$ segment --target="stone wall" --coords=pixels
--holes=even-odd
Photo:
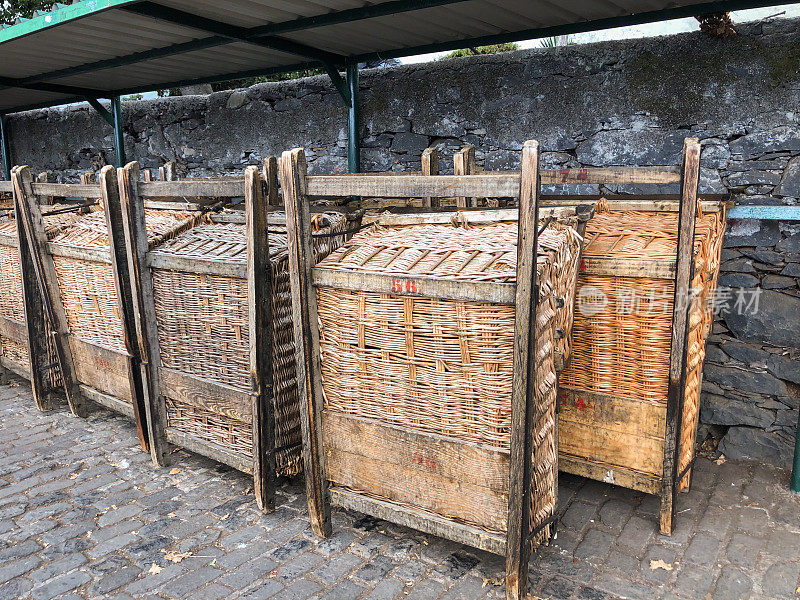
[[[702,139],[702,191],[732,193],[740,204],[797,204],[800,191],[800,22],[784,20],[740,26],[738,35],[719,41],[698,33],[659,38],[526,51],[364,72],[361,79],[363,163],[367,170],[418,169],[422,149],[436,145],[443,155],[442,170],[452,169],[451,154],[466,142],[476,145],[478,162],[489,169],[516,168],[523,140],[535,138],[542,142],[545,166],[585,166],[677,164],[684,137],[691,135]],[[797,223],[747,220],[729,223],[721,283],[735,288],[762,289],[758,314],[740,315],[732,309],[719,317],[710,346],[702,408],[703,433],[723,435],[722,450],[732,457],[748,456],[787,465],[797,420],[800,331],[800,236]],[[285,83],[260,85],[238,91],[124,104],[128,156],[151,168],[175,159],[181,172],[194,175],[232,173],[293,146],[305,146],[311,173],[346,170],[345,108],[325,76]],[[10,119],[15,162],[31,164],[35,171],[50,169],[61,179],[76,179],[79,173],[113,159],[111,131],[86,105],[21,114]],[[586,191],[657,191],[640,185],[609,189],[583,185]]]

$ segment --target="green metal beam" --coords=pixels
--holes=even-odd
[[[2,149],[2,160],[3,168],[6,180],[11,180],[11,168],[12,164],[10,147],[9,130],[6,115],[0,115],[0,146]]]
[[[5,87],[26,89],[71,95],[88,96],[96,96],[104,94],[101,90],[58,84],[42,83],[25,83],[20,79],[0,76],[0,85]]]
[[[114,134],[115,152],[115,166],[122,168],[127,162],[125,151],[124,142],[123,121],[120,98],[119,96],[112,97],[112,107]]]
[[[86,98],[86,100],[89,104],[107,123],[113,127],[115,126],[114,116],[113,116],[112,112],[103,107],[100,103],[96,98]]]
[[[359,96],[359,82],[358,63],[352,62],[347,65],[346,74],[350,100],[348,107],[348,169],[350,173],[357,173],[361,171],[360,150]]]
[[[148,1],[123,8],[127,12],[194,29],[226,38],[232,42],[243,42],[311,59],[337,64],[344,64],[345,57],[301,43],[275,36],[265,36],[261,35],[256,39],[251,36],[249,29],[225,23]]]
[[[345,105],[350,106],[351,102],[351,97],[347,81],[342,77],[337,68],[329,63],[325,63],[324,67],[332,83],[337,90],[344,101]]]

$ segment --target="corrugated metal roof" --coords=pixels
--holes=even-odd
[[[189,82],[221,80],[295,69],[326,63],[340,68],[348,61],[393,57],[491,43],[548,36],[713,12],[775,4],[765,0],[700,1],[694,0],[385,0],[366,2],[362,0],[226,0],[82,0],[0,30],[0,114],[35,106],[71,102],[87,96],[107,97],[144,90],[162,89]]]

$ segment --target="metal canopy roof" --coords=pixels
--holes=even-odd
[[[368,2],[361,0],[236,0],[82,0],[0,30],[0,114],[92,98],[107,98],[129,93],[324,66],[345,97],[347,89],[338,71],[346,65],[378,58],[389,58],[494,43],[572,33],[773,4],[775,0],[696,1],[692,0],[382,0]]]

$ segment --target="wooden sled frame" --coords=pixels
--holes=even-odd
[[[367,175],[307,176],[304,152],[298,149],[284,153],[281,159],[281,182],[286,206],[298,377],[302,411],[303,451],[309,512],[312,528],[316,534],[325,537],[331,534],[331,503],[365,513],[505,556],[508,598],[525,597],[532,534],[529,530],[533,434],[529,426],[535,405],[535,370],[536,274],[534,254],[538,239],[539,147],[537,142],[527,142],[523,148],[523,172],[492,175],[378,177]],[[517,280],[531,285],[496,283],[457,282],[428,278],[423,282],[426,297],[502,302],[516,306],[512,409],[512,435],[508,466],[508,493],[507,532],[505,536],[494,534],[426,512],[407,508],[343,488],[330,487],[326,478],[322,430],[323,406],[317,304],[314,285],[333,273],[314,267],[309,222],[309,196],[339,197],[361,196],[376,197],[520,197]],[[359,289],[393,293],[392,275],[370,274],[340,284]],[[457,446],[441,437],[408,433],[416,443],[427,443],[433,453],[437,444]]]
[[[183,447],[252,474],[256,499],[259,507],[266,511],[274,510],[277,481],[274,452],[274,409],[272,393],[271,282],[269,255],[267,203],[264,198],[261,177],[256,167],[247,167],[244,178],[151,181],[139,183],[139,164],[133,161],[119,171],[124,232],[134,307],[133,311],[147,399],[148,422],[152,458],[159,467],[169,465],[172,445]],[[250,360],[250,391],[246,392],[212,381],[163,368],[161,364],[151,269],[156,266],[190,272],[246,278],[248,291]],[[244,196],[247,234],[247,269],[241,269],[241,265],[157,255],[157,251],[148,251],[143,205],[146,198],[233,197]],[[227,406],[235,405],[245,414],[251,414],[253,426],[253,461],[245,461],[217,445],[199,441],[168,427],[165,398],[168,391],[202,407],[204,402],[216,402]],[[278,194],[273,186],[268,195]],[[277,181],[274,172],[269,179]]]
[[[660,496],[661,505],[659,516],[660,531],[670,536],[675,512],[675,497],[681,480],[690,481],[692,461],[679,473],[679,453],[683,443],[694,444],[696,429],[690,440],[683,440],[681,436],[687,377],[687,347],[691,302],[682,300],[689,298],[694,267],[693,245],[698,196],[701,145],[696,138],[687,138],[684,144],[680,168],[665,167],[592,169],[581,170],[580,183],[616,184],[631,183],[679,184],[681,193],[676,200],[666,195],[653,196],[648,200],[629,200],[619,197],[609,203],[611,210],[662,211],[677,211],[679,220],[676,259],[642,259],[594,260],[584,257],[581,263],[581,273],[622,277],[650,277],[674,281],[671,346],[667,400],[663,415],[664,443],[662,471],[660,475],[651,475],[637,471],[565,455],[563,444],[559,460],[560,470]],[[560,418],[563,424],[578,415],[579,406],[585,402],[598,406],[623,405],[619,410],[636,410],[638,404],[624,398],[562,387],[559,391]],[[704,212],[724,210],[717,201],[700,203]],[[563,181],[549,181],[553,183],[577,183],[573,170],[564,170]],[[544,204],[548,206],[565,202],[550,196]],[[581,200],[571,197],[566,202],[571,205]]]

